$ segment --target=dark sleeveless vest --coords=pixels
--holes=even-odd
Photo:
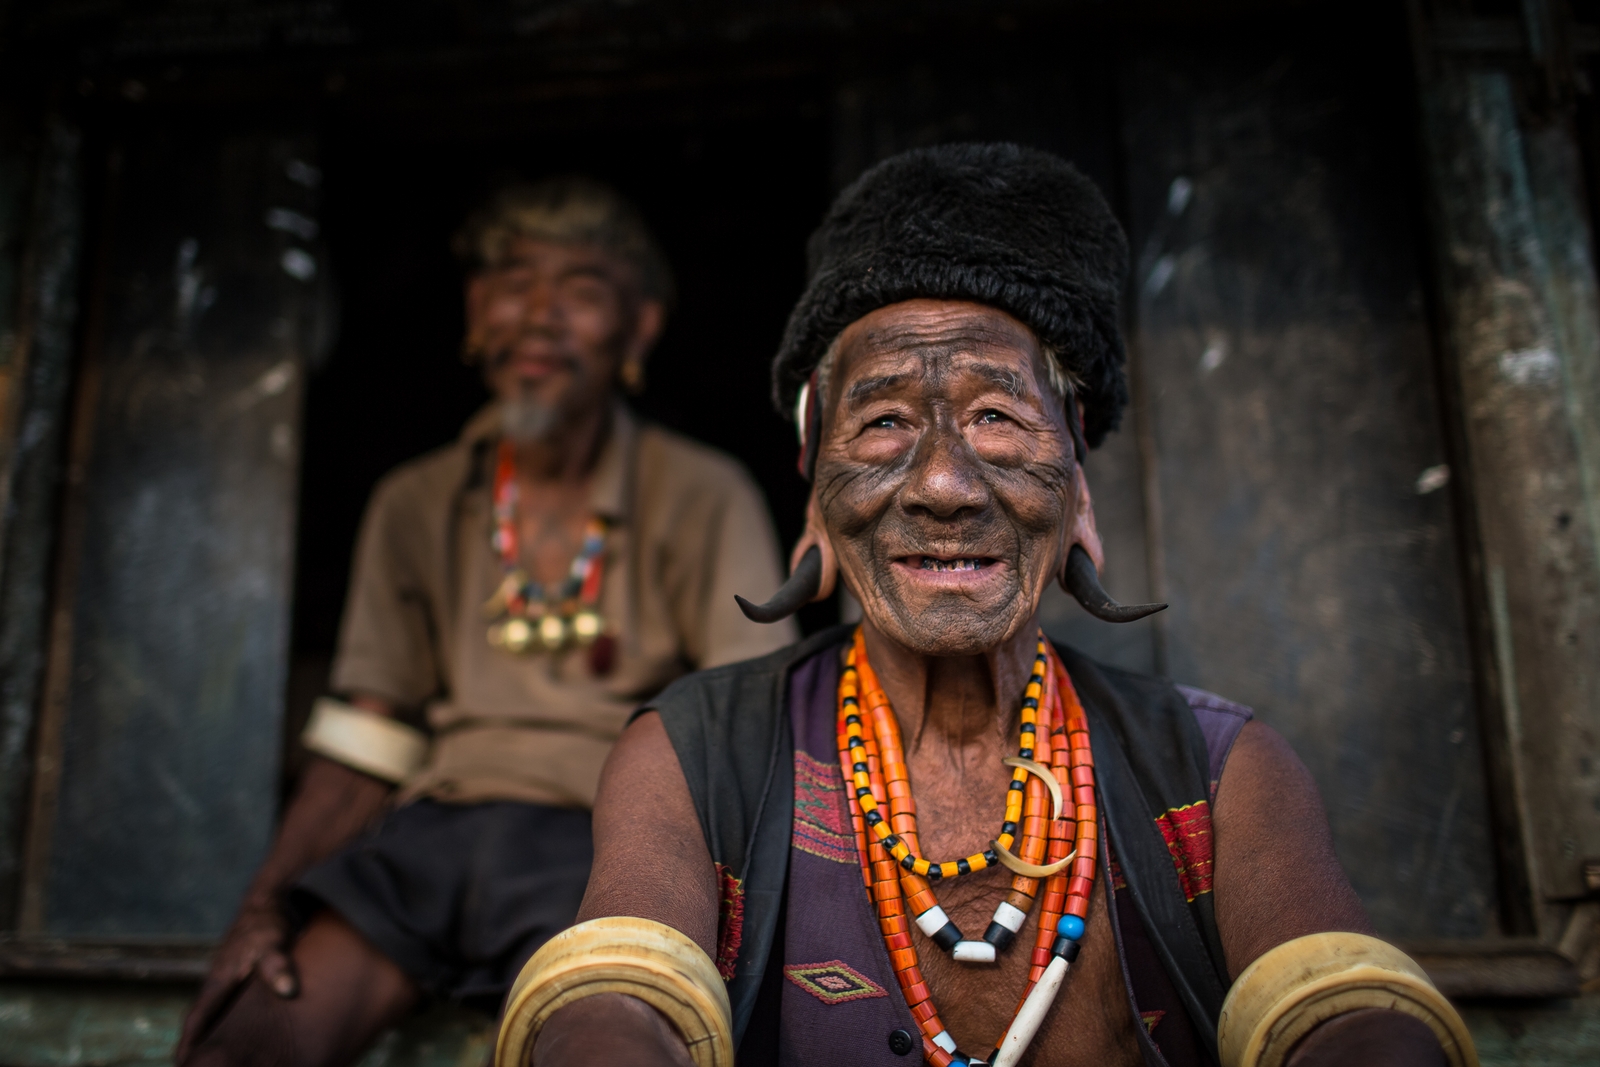
[[[659,711],[683,770],[723,886],[719,957],[732,1004],[740,1067],[835,1061],[848,1048],[852,1064],[901,1067],[922,1042],[896,982],[859,870],[835,749],[834,705],[841,650],[851,631],[840,626],[761,659],[693,674],[673,684],[643,710]],[[1058,649],[1089,716],[1107,855],[1103,865],[1121,966],[1146,1060],[1153,1067],[1185,1067],[1216,1063],[1216,1022],[1228,982],[1211,900],[1210,801],[1233,741],[1251,712],[1214,696],[1098,664],[1066,647]],[[789,900],[826,902],[791,911]]]

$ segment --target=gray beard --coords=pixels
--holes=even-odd
[[[527,399],[517,398],[503,402],[501,413],[502,432],[510,441],[520,444],[530,444],[545,441],[553,435],[560,422],[560,412],[558,408],[543,405]]]

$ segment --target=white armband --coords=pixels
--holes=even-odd
[[[428,739],[419,731],[389,717],[370,712],[331,698],[317,699],[301,740],[309,751],[377,778],[398,784],[411,777],[423,764],[429,745]]]

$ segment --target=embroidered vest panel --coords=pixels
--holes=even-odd
[[[1119,953],[1134,1009],[1144,1028],[1141,1044],[1152,1067],[1202,1067],[1216,1062],[1215,1048],[1198,1033],[1181,996],[1145,926],[1111,844],[1107,851],[1108,880]],[[1166,844],[1181,888],[1189,905],[1212,892],[1213,861],[1210,808],[1231,747],[1252,713],[1249,709],[1201,690],[1178,686],[1194,717],[1205,744],[1209,777],[1205,798],[1161,813],[1153,818]]]
[[[818,655],[791,673],[788,700],[794,739],[793,825],[787,889],[788,903],[783,960],[779,1060],[784,1067],[847,1062],[853,1067],[903,1067],[920,1061],[921,1037],[899,988],[877,923],[875,907],[863,883],[838,757],[834,709],[840,670],[837,655]],[[891,1036],[899,1030],[910,1040],[903,1047],[917,1052],[916,1058],[891,1051]]]
[[[850,627],[835,627],[766,657],[685,676],[639,711],[658,710],[683,769],[712,857],[725,874],[725,894],[724,936],[736,1038],[742,1039],[760,1000],[782,1001],[781,1030],[796,1043],[857,1017],[861,1040],[846,1047],[889,1065],[916,1061],[888,1055],[887,1031],[903,1028],[917,1035],[890,968],[853,855],[849,865],[827,858],[844,850],[839,822],[824,817],[821,765],[837,771],[833,716],[839,647],[849,640]],[[1199,691],[1180,691],[1167,681],[1108,668],[1062,646],[1059,650],[1091,718],[1108,857],[1119,861],[1107,884],[1115,889],[1113,919],[1130,996],[1147,1029],[1142,1042],[1152,1065],[1195,1063],[1215,1062],[1215,1020],[1227,982],[1210,898],[1209,802],[1229,747],[1250,712]],[[808,932],[807,920],[791,911],[784,920],[784,899],[852,900],[853,906],[824,909],[825,924]],[[798,743],[791,727],[802,709],[808,735]],[[802,1043],[784,1061],[807,1059]],[[854,926],[833,920],[848,913],[858,917]],[[801,966],[790,978],[781,971],[790,964]],[[818,889],[796,887],[818,877]]]

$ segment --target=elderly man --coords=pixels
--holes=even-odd
[[[637,386],[673,295],[667,264],[635,211],[606,187],[571,178],[503,192],[469,221],[457,243],[467,263],[465,356],[480,363],[496,402],[469,422],[458,442],[392,472],[374,492],[361,534],[331,687],[349,701],[320,701],[304,739],[314,757],[184,1028],[179,1064],[344,1064],[425,995],[498,1005],[518,968],[538,946],[572,921],[587,880],[592,851],[589,809],[603,762],[634,707],[684,671],[758,656],[794,639],[742,618],[732,592],[779,585],[778,551],[761,495],[735,461],[629,415],[617,387]],[[394,719],[410,711],[424,712],[431,740]]]
[[[502,1030],[498,1067],[646,1064],[894,1064],[907,1062],[1019,1064],[1462,1064],[1475,1062],[1461,1021],[1410,960],[1376,938],[1336,858],[1313,782],[1287,745],[1243,708],[1206,693],[1104,667],[1042,637],[1037,610],[1047,583],[1059,580],[1095,614],[1120,621],[1159,609],[1116,606],[1095,578],[1101,551],[1081,462],[1117,422],[1126,398],[1116,306],[1126,261],[1124,237],[1094,186],[1057,158],[1003,144],[918,150],[881,163],[840,196],[812,243],[812,272],[774,367],[780,400],[796,399],[804,470],[813,476],[808,524],[789,585],[755,616],[777,616],[842,581],[864,606],[859,628],[831,630],[765,658],[694,675],[673,684],[630,725],[608,762],[596,808],[596,868],[576,926],[543,947],[517,980]]]

